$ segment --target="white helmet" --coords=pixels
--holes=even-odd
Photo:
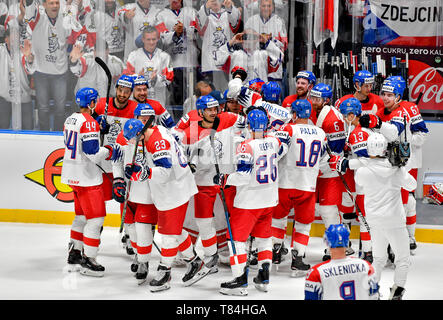
[[[228,88],[227,97],[229,99],[237,99],[237,98],[240,93],[242,86],[242,82],[240,78],[235,78],[231,80],[230,80],[228,84]]]
[[[386,155],[387,145],[387,141],[385,137],[382,134],[378,133],[374,133],[369,135],[367,142],[367,147],[368,155],[371,156],[384,156]]]

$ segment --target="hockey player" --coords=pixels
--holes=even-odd
[[[308,244],[311,225],[315,216],[315,210],[317,177],[320,169],[320,160],[325,156],[326,136],[324,130],[308,123],[311,111],[311,105],[308,100],[296,100],[292,105],[292,120],[275,133],[278,138],[289,146],[288,152],[279,163],[280,178],[279,183],[279,203],[274,209],[272,222],[273,244],[273,264],[280,264],[282,259],[282,251],[287,223],[287,217],[291,209],[294,209],[294,224],[291,247],[293,248],[291,268],[293,277],[304,276],[311,266],[304,263],[302,259],[305,253]]]
[[[214,157],[222,155],[226,160],[226,155],[233,155],[235,146],[241,139],[240,135],[245,127],[245,120],[243,116],[227,112],[219,113],[219,104],[212,96],[207,95],[199,98],[196,105],[201,121],[193,124],[184,130],[183,144],[189,157],[189,161],[194,169],[194,176],[198,191],[194,198],[194,217],[202,243],[204,255],[203,259],[204,265],[201,271],[196,276],[194,281],[199,280],[201,275],[218,271],[216,265],[219,257],[217,253],[217,235],[220,230],[216,229],[219,220],[226,220],[222,212],[214,211],[214,204],[220,192],[220,186],[214,183],[214,177],[217,173],[214,166]],[[225,191],[226,201],[232,209],[233,195],[233,189]],[[225,222],[222,229],[226,229]],[[222,166],[227,162],[222,161]],[[229,171],[223,170],[224,172],[229,173]]]
[[[123,75],[116,81],[116,96],[110,99],[108,107],[106,97],[102,97],[98,102],[95,111],[97,121],[100,125],[103,135],[103,144],[114,145],[118,135],[122,130],[126,121],[134,117],[134,111],[137,105],[135,101],[130,100],[134,85],[132,76]],[[103,188],[104,196],[106,201],[114,199],[118,202],[122,202],[116,183],[113,179],[112,172],[112,163],[109,161],[104,161],[99,165],[104,169],[103,178]],[[133,215],[129,214],[125,216],[125,235],[122,241],[128,255],[133,255],[134,253],[130,240],[130,233],[134,233],[133,226]],[[106,105],[107,107],[107,115],[105,116]]]
[[[134,112],[135,119],[130,119],[125,123],[123,131],[119,134],[114,145],[114,151],[116,155],[113,160],[113,173],[115,184],[118,184],[120,189],[121,205],[124,206],[126,192],[128,192],[126,211],[125,215],[131,215],[131,221],[134,221],[134,227],[130,235],[132,246],[136,252],[134,262],[131,266],[132,271],[136,272],[135,277],[140,285],[145,282],[149,271],[149,263],[151,255],[153,240],[153,234],[152,229],[157,223],[157,210],[153,203],[149,184],[147,180],[147,173],[144,169],[146,165],[146,151],[143,145],[143,136],[136,148],[134,144],[136,141],[126,138],[134,135],[132,131],[139,132],[151,116],[155,116],[154,109],[148,104],[139,104]],[[125,179],[125,170],[128,166],[128,171],[132,165],[138,172],[138,176],[136,180],[130,176],[126,178],[127,180],[132,179],[130,189],[126,190],[128,185]],[[136,155],[133,163],[134,154]]]
[[[295,79],[296,83],[295,82],[296,88],[296,94],[287,96],[282,102],[282,106],[286,108],[291,108],[292,103],[296,100],[303,99],[309,99],[308,95],[310,90],[316,85],[316,76],[310,71],[304,70],[298,72]]]
[[[173,80],[174,74],[170,55],[159,48],[157,46],[159,39],[159,31],[154,27],[146,27],[142,33],[142,37],[143,47],[132,51],[129,55],[126,62],[126,67],[123,73],[129,75],[136,74],[145,76],[148,82],[148,98],[159,101],[163,106],[166,105],[166,88]]]
[[[234,201],[234,208],[230,213],[230,223],[232,234],[230,245],[231,259],[231,267],[234,280],[221,284],[220,293],[230,295],[247,295],[248,275],[246,244],[249,235],[253,236],[258,250],[258,274],[253,280],[257,289],[266,292],[269,281],[269,276],[272,259],[271,221],[273,209],[278,204],[278,160],[288,151],[278,138],[266,135],[269,120],[265,112],[261,110],[255,109],[248,113],[248,126],[251,132],[251,138],[240,144],[237,149],[237,168],[235,172],[227,176],[222,174],[220,184],[222,188],[229,185],[236,186],[236,193]]]
[[[387,259],[387,248],[390,243],[395,256],[394,284],[391,289],[390,300],[401,300],[405,290],[405,286],[410,265],[410,254],[405,211],[401,197],[401,188],[408,190],[414,190],[417,185],[416,181],[407,171],[405,167],[393,167],[386,157],[387,141],[380,133],[374,133],[369,136],[367,143],[369,158],[366,164],[355,171],[355,182],[362,188],[362,192],[365,194],[364,203],[366,218],[370,228],[374,261],[376,283],[380,282],[381,274]]]
[[[255,78],[251,80],[250,80],[248,84],[249,85],[248,88],[260,94],[261,94],[261,90],[262,86],[266,83],[261,79],[259,78]]]
[[[347,227],[342,224],[329,225],[325,233],[325,240],[331,252],[331,260],[316,265],[310,269],[305,281],[305,300],[375,300],[379,299],[379,287],[378,283],[375,279],[375,274],[374,267],[366,261],[361,259],[346,256],[346,250],[349,241],[350,233]]]
[[[74,113],[65,120],[64,127],[64,136],[65,150],[61,178],[61,182],[67,184],[73,189],[74,197],[75,217],[71,229],[71,239],[68,260],[68,264],[75,270],[76,264],[81,266],[80,274],[99,277],[104,275],[105,268],[96,261],[100,239],[100,234],[106,212],[105,199],[102,190],[102,175],[97,165],[102,159],[110,160],[112,156],[112,147],[108,145],[100,148],[99,133],[99,125],[91,116],[96,105],[98,93],[95,89],[86,87],[79,90],[76,94],[76,103],[80,106],[80,111]]]
[[[156,275],[150,282],[150,291],[155,292],[170,289],[171,269],[175,257],[179,250],[188,264],[188,269],[182,279],[184,285],[189,285],[193,278],[202,266],[202,261],[195,252],[188,232],[183,229],[183,223],[185,218],[189,200],[198,191],[183,149],[168,130],[162,126],[152,126],[143,133],[144,145],[147,157],[145,168],[153,202],[157,210],[158,216],[158,232],[161,236],[161,256]],[[132,166],[125,168],[125,175],[137,181],[141,169]],[[142,131],[134,130],[127,138],[131,139]]]
[[[252,106],[260,106],[262,102],[262,96],[258,93],[250,89],[242,84],[242,80],[238,78],[235,78],[228,82],[228,88],[226,92],[226,96],[227,102],[226,107],[228,111],[235,113],[240,113],[244,114],[244,110],[245,110]]]
[[[343,191],[341,210],[344,223],[350,223],[357,217],[355,210],[360,210],[362,215],[365,216],[364,205],[364,196],[359,188],[355,185],[354,174],[354,170],[360,166],[359,158],[368,158],[367,147],[367,140],[369,135],[373,133],[373,129],[364,128],[360,126],[359,120],[362,114],[362,106],[358,99],[352,97],[345,100],[340,104],[339,109],[344,118],[347,129],[350,134],[347,135],[347,145],[349,149],[344,153],[347,153],[346,158],[341,158],[338,156],[333,156],[329,161],[331,169],[341,172],[350,190],[354,195],[355,207],[352,200],[346,191]],[[373,262],[371,247],[370,234],[360,217],[360,237],[362,254],[362,258],[371,263]]]
[[[138,75],[134,80],[133,99],[139,103],[148,103],[154,110],[156,117],[156,123],[168,128],[171,128],[175,126],[175,124],[170,114],[163,105],[162,105],[157,101],[152,99],[148,99],[148,82],[143,75]],[[152,87],[150,90],[154,90]]]
[[[270,81],[263,85],[261,91],[263,99],[261,106],[267,111],[270,122],[270,126],[269,130],[274,131],[278,130],[282,126],[290,120],[291,116],[289,111],[279,105],[281,94],[281,88],[277,82]]]
[[[409,140],[411,145],[411,156],[408,161],[408,167],[412,169],[408,172],[417,180],[418,173],[418,169],[422,167],[422,146],[425,142],[429,134],[429,131],[421,115],[418,107],[415,103],[404,100],[400,100],[399,104],[408,114],[410,121],[408,128],[408,132],[411,136]],[[412,192],[408,192],[402,189],[402,199],[405,207],[407,218],[407,225],[409,236],[411,253],[413,254],[417,247],[415,238],[416,218],[416,203],[414,191]],[[398,81],[406,89],[406,81],[400,76],[392,76],[387,78],[388,81]]]
[[[326,84],[320,83],[314,86],[310,93],[313,111],[316,115],[311,117],[311,119],[316,119],[316,125],[324,130],[328,142],[328,146],[334,155],[343,155],[346,141],[346,136],[344,120],[340,112],[331,105],[327,105],[332,96],[332,90],[330,86]],[[316,193],[317,192],[318,212],[324,223],[326,229],[332,224],[336,224],[340,223],[340,216],[339,207],[342,201],[343,184],[337,172],[325,171],[318,178]],[[323,258],[324,261],[330,258],[326,248]],[[351,246],[348,250],[348,254],[353,254]]]
[[[198,12],[202,40],[201,51],[203,52],[201,64],[202,73],[207,76],[207,80],[212,82],[217,89],[225,88],[228,81],[226,74],[216,66],[216,62],[219,49],[228,42],[237,31],[240,26],[241,17],[241,13],[233,4],[232,0],[208,0],[202,2],[202,6]]]
[[[353,81],[355,90],[356,90],[354,94],[349,94],[342,97],[335,102],[335,107],[338,109],[341,103],[347,99],[354,97],[359,100],[362,106],[362,114],[371,114],[375,115],[384,105],[382,99],[378,95],[371,93],[373,86],[374,81],[374,77],[372,73],[366,70],[360,70],[355,73],[353,77]]]

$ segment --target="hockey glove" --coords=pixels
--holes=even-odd
[[[100,133],[103,134],[107,134],[109,133],[110,125],[107,123],[106,118],[104,115],[99,115],[96,119],[100,127]]]
[[[131,164],[127,164],[125,167],[125,177],[130,180],[135,181],[139,180],[141,174],[142,168],[141,166],[135,163]]]
[[[237,99],[238,102],[242,107],[247,108],[250,106],[250,103],[252,95],[252,91],[251,91],[246,87],[242,87],[238,96]]]
[[[215,185],[219,185],[220,187],[224,189],[229,187],[230,186],[226,186],[226,182],[228,177],[228,174],[217,174],[213,177],[213,181]]]
[[[347,169],[348,167],[349,169],[349,161],[345,158],[339,156],[333,155],[328,161],[330,167],[333,171],[337,171],[343,173],[345,173]]]
[[[379,129],[381,127],[382,123],[381,119],[378,116],[370,114],[365,114],[361,116],[359,120],[360,125],[365,128],[375,128]]]
[[[120,203],[124,203],[125,199],[126,191],[126,183],[123,178],[114,178],[113,183],[113,188],[112,195],[113,199]]]

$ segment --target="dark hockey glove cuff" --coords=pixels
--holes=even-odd
[[[123,178],[114,178],[113,183],[113,188],[112,195],[113,199],[120,203],[122,203],[125,201],[126,189],[126,183]]]

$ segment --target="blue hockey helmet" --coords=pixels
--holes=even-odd
[[[196,109],[199,111],[204,111],[206,108],[219,107],[219,103],[213,96],[209,95],[205,95],[198,98],[196,102]]]
[[[258,78],[253,78],[255,79],[250,80],[248,84],[249,88],[250,89],[256,92],[261,93],[262,88],[265,83],[262,79]]]
[[[347,248],[349,243],[350,233],[346,226],[342,224],[331,224],[325,232],[325,239],[327,243],[327,245],[331,248],[338,248],[342,247]]]
[[[148,86],[148,82],[146,78],[142,75],[140,75],[136,76],[133,80],[133,86],[144,85]]]
[[[127,87],[131,89],[132,90],[134,86],[134,77],[128,75],[122,74],[124,75],[121,75],[119,79],[118,79],[116,83],[116,87],[120,86],[125,87]]]
[[[353,97],[347,99],[342,102],[341,103],[339,107],[340,112],[346,117],[349,113],[353,113],[356,117],[360,116],[362,112],[362,108],[361,104],[359,100]]]
[[[257,109],[252,109],[247,115],[247,119],[250,129],[255,132],[256,131],[264,131],[268,128],[268,124],[269,120],[267,115],[263,110]]]
[[[311,96],[325,99],[327,98],[331,99],[333,94],[331,86],[327,84],[321,83],[319,83],[315,85],[310,92],[310,94]]]
[[[219,104],[223,104],[226,103],[226,98],[222,95],[220,91],[216,90],[214,90],[209,93],[210,97],[211,96],[217,100]]]
[[[147,103],[139,103],[134,111],[134,117],[136,118],[139,116],[155,116],[155,112],[151,105]]]
[[[261,90],[262,95],[265,101],[274,102],[278,102],[280,98],[281,90],[281,89],[278,83],[273,81],[270,81],[262,85]]]
[[[93,101],[97,102],[98,96],[98,91],[93,88],[87,87],[83,87],[78,90],[76,94],[75,100],[78,105],[82,108],[87,108],[90,104]]]
[[[390,76],[383,82],[389,81],[398,82],[402,87],[402,91],[403,93],[407,85],[405,80],[404,80],[402,76]]]
[[[310,117],[312,108],[311,103],[307,100],[303,99],[299,99],[293,102],[292,102],[291,106],[292,112],[296,114],[298,118],[306,119]]]
[[[142,130],[144,126],[142,122],[143,121],[141,121],[137,119],[130,119],[126,121],[126,122],[123,129],[123,136],[128,140],[129,140],[137,136],[138,133]]]
[[[314,86],[316,83],[316,77],[313,72],[305,70],[303,71],[299,71],[296,76],[296,80],[300,79],[298,78],[303,78],[309,81],[309,83],[313,84]]]
[[[356,72],[353,77],[353,82],[354,84],[359,83],[360,87],[361,86],[364,84],[370,84],[374,83],[374,77],[372,73],[366,70],[360,70]]]
[[[387,80],[383,83],[381,91],[384,92],[388,92],[392,93],[396,96],[400,96],[400,99],[403,95],[403,93],[405,89],[401,82],[392,80]]]

